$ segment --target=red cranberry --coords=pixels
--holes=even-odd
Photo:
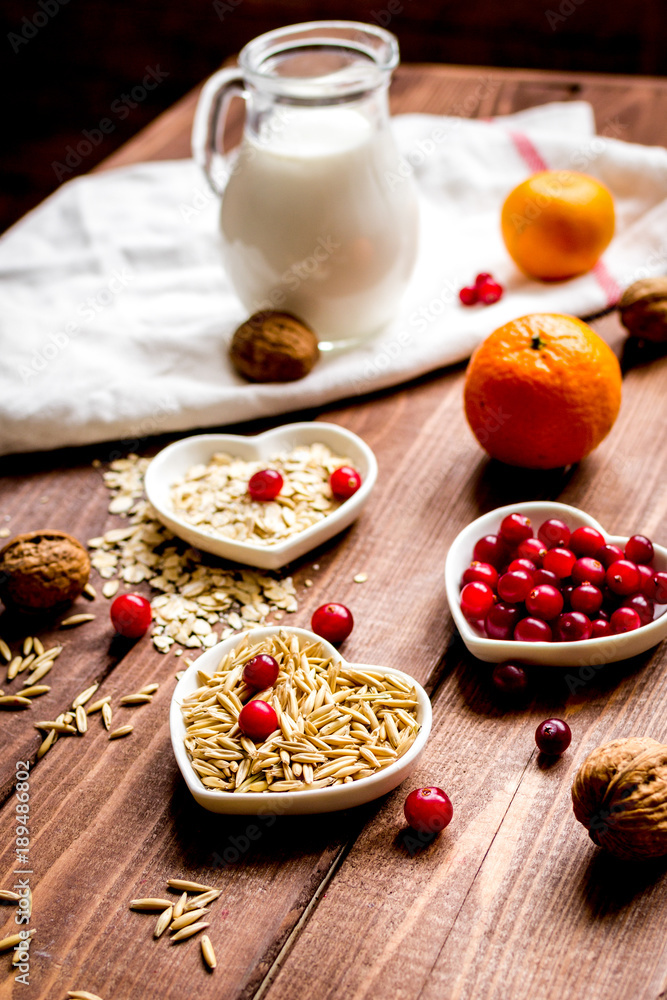
[[[604,536],[597,530],[589,526],[581,526],[573,531],[570,537],[569,544],[569,548],[578,556],[593,557],[605,543]]]
[[[557,641],[565,642],[586,640],[591,637],[592,627],[589,619],[584,613],[574,611],[562,614],[555,624],[555,632]]]
[[[493,280],[488,280],[477,286],[477,292],[479,301],[486,305],[490,305],[499,301],[503,294],[503,287],[497,282]]]
[[[522,666],[507,662],[496,664],[493,669],[491,678],[493,684],[497,690],[504,694],[517,694],[522,693],[526,690],[528,682],[526,672]]]
[[[637,568],[635,564],[627,560],[622,559],[614,561],[606,571],[606,581],[609,588],[616,594],[624,596],[632,594],[638,591],[640,584],[640,576]]]
[[[493,279],[493,274],[486,272],[482,272],[476,275],[475,282],[475,287],[478,287],[488,281]]]
[[[611,544],[607,544],[598,549],[594,556],[597,560],[601,562],[605,569],[609,567],[614,561],[624,559],[624,553],[618,546]]]
[[[257,690],[262,690],[273,686],[277,679],[279,672],[279,665],[275,658],[268,654],[258,654],[246,663],[243,670],[243,679],[247,685]]]
[[[463,574],[462,579],[463,584],[474,582],[482,582],[487,584],[494,589],[498,581],[498,573],[496,569],[488,563],[482,563],[477,561],[473,561]]]
[[[479,539],[474,546],[473,555],[473,559],[481,562],[485,562],[489,563],[497,569],[501,568],[506,560],[507,556],[507,549],[505,544],[498,535],[489,534]]]
[[[597,618],[591,622],[591,638],[607,637],[613,634],[612,626],[609,621],[599,618]]]
[[[574,588],[570,596],[570,604],[573,611],[585,613],[588,617],[594,617],[599,611],[602,605],[603,597],[601,590],[589,582],[585,582]]]
[[[352,631],[354,624],[352,613],[346,606],[338,603],[328,603],[316,609],[311,618],[311,626],[313,631],[326,640],[334,644],[344,641]],[[487,587],[483,584],[470,584],[469,586],[478,586]]]
[[[512,560],[508,566],[507,571],[510,572],[516,570],[522,570],[527,572],[533,576],[536,571],[536,566],[530,559],[517,558]]]
[[[495,596],[491,587],[486,584],[479,582],[472,582],[464,586],[460,596],[460,605],[462,612],[468,621],[475,621],[485,618],[488,611],[494,602]]]
[[[554,718],[543,721],[536,729],[535,740],[540,751],[552,755],[560,755],[570,746],[572,733],[568,724],[563,720]]]
[[[267,469],[256,472],[250,479],[248,483],[248,492],[252,500],[264,502],[273,500],[278,496],[283,486],[283,478],[278,471],[271,469]]]
[[[633,608],[625,607],[620,607],[611,614],[610,623],[611,627],[614,634],[619,634],[635,630],[641,626],[641,620],[639,614]]]
[[[134,593],[125,593],[116,597],[110,607],[110,617],[115,630],[121,635],[127,638],[138,638],[144,635],[150,626],[152,619],[152,609],[149,601],[141,595]]]
[[[548,621],[557,617],[563,609],[563,596],[558,589],[548,584],[540,584],[530,592],[525,601],[527,610],[531,616]]]
[[[557,588],[560,589],[562,585],[560,579],[551,571],[540,568],[536,570],[533,577],[535,585],[544,584],[548,584]]]
[[[256,699],[246,704],[238,715],[238,726],[242,733],[250,739],[256,742],[263,742],[279,727],[278,719],[275,711],[271,705],[264,701]]]
[[[524,558],[531,560],[538,568],[542,566],[543,558],[546,552],[546,548],[543,542],[536,538],[528,538],[520,543],[517,549],[517,557]]]
[[[663,605],[667,604],[667,572],[657,571],[653,579],[654,587],[654,597],[656,604]]]
[[[517,624],[514,631],[514,639],[518,641],[529,642],[552,642],[553,636],[551,628],[547,622],[534,617],[527,617],[520,620]]]
[[[577,560],[572,568],[571,576],[573,581],[578,584],[586,582],[593,584],[598,587],[604,583],[606,575],[605,569],[599,561],[590,557],[582,557]]]
[[[335,499],[343,501],[350,498],[361,486],[361,478],[358,472],[352,466],[342,466],[332,472],[330,479],[330,486]]]
[[[628,539],[625,548],[625,558],[630,561],[636,564],[647,564],[651,563],[654,557],[654,548],[652,542],[646,536],[638,535],[634,535]]]
[[[503,640],[511,640],[514,635],[515,626],[521,618],[522,612],[518,606],[499,601],[489,609],[484,624],[485,632],[489,638]]]
[[[561,579],[569,577],[576,562],[576,557],[570,550],[562,547],[553,547],[545,555],[543,561],[543,568],[552,571]]]
[[[500,537],[510,546],[515,546],[524,540],[533,536],[531,522],[529,518],[519,513],[511,513],[504,518],[500,526],[499,533]]]
[[[407,797],[404,806],[404,813],[407,823],[416,831],[426,834],[435,834],[443,830],[451,821],[453,814],[453,806],[447,794],[441,789],[437,787],[427,787],[413,790]]]
[[[635,610],[639,616],[643,626],[653,621],[655,608],[654,607],[654,602],[641,593],[637,593],[623,600],[621,607],[631,608]]]
[[[649,566],[642,564],[638,564],[637,568],[640,575],[640,592],[650,599],[655,598],[655,584],[654,580],[655,574],[653,569]]]
[[[532,574],[520,569],[513,571],[508,571],[499,578],[497,588],[498,594],[502,600],[511,603],[519,603],[525,600],[533,587],[533,579]]]
[[[561,520],[557,518],[552,518],[545,521],[538,530],[538,537],[548,549],[555,548],[563,548],[568,545],[570,537],[570,530],[566,524]]]
[[[462,304],[466,306],[470,306],[475,305],[478,301],[478,293],[476,288],[471,286],[464,286],[459,291],[459,298]]]

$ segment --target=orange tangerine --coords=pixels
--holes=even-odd
[[[593,268],[613,237],[615,225],[615,215],[612,194],[600,181],[586,174],[565,170],[553,170],[536,173],[513,189],[505,200],[501,214],[501,230],[506,247],[513,260],[528,276],[543,280],[564,280],[586,272]]]
[[[527,315],[511,321],[494,331],[474,352],[466,372],[464,399],[466,417],[480,444],[494,458],[511,465],[539,469],[551,469],[579,462],[601,442],[615,422],[621,403],[621,373],[618,360],[609,347],[587,324],[572,316],[544,313]]]

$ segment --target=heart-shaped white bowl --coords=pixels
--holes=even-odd
[[[394,763],[373,775],[347,784],[307,791],[239,794],[206,788],[192,767],[184,745],[185,729],[181,708],[185,698],[200,686],[198,670],[213,674],[222,658],[249,633],[243,632],[235,635],[208,650],[187,670],[174,691],[170,709],[170,727],[172,744],[179,768],[194,799],[209,811],[226,814],[263,815],[311,814],[342,810],[368,802],[384,795],[399,785],[413,769],[426,744],[431,729],[432,715],[430,700],[423,688],[410,675],[394,668],[355,664],[359,668],[371,669],[403,678],[415,687],[417,695],[417,718],[420,730],[412,746]],[[285,626],[269,626],[250,630],[253,643],[280,632],[300,636],[305,643],[320,642],[328,656],[337,657],[343,664],[347,663],[334,647],[311,631]]]
[[[243,436],[227,434],[204,434],[185,438],[166,447],[152,460],[145,477],[146,494],[160,520],[175,534],[194,546],[226,559],[264,569],[278,569],[326,541],[350,525],[359,515],[370,494],[377,477],[377,462],[371,449],[359,436],[337,425],[324,422],[303,422],[284,425],[256,436]],[[216,452],[224,451],[247,461],[265,458],[269,460],[279,452],[320,442],[328,446],[334,454],[346,456],[360,474],[362,482],[358,490],[332,513],[294,536],[270,546],[262,546],[238,541],[207,533],[186,522],[173,511],[169,491],[176,480],[197,464],[207,464]]]
[[[535,531],[543,521],[553,517],[561,518],[572,529],[586,524],[600,531],[607,541],[624,548],[628,537],[610,536],[594,518],[577,508],[552,501],[535,501],[514,504],[495,509],[472,522],[456,536],[448,552],[445,567],[446,592],[450,610],[466,647],[477,659],[494,663],[510,660],[524,663],[564,667],[596,666],[625,659],[642,653],[656,645],[667,636],[667,607],[656,607],[656,614],[662,614],[652,622],[633,631],[617,635],[573,642],[528,642],[497,640],[483,637],[469,624],[460,609],[460,584],[463,572],[470,564],[475,543],[481,537],[487,534],[496,534],[504,517],[516,510],[530,518]],[[667,570],[667,549],[654,544],[655,553],[654,564],[656,570]]]

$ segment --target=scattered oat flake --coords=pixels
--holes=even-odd
[[[5,538],[9,537],[10,533],[10,529],[6,528],[2,528],[1,530],[0,528],[0,538]]]
[[[361,584],[368,580],[368,575],[365,573],[358,573],[353,577],[353,582]]]
[[[129,586],[146,581],[155,592],[151,602],[154,614],[152,637],[156,649],[165,654],[176,645],[192,649],[209,648],[235,631],[263,625],[269,615],[297,610],[296,589],[291,578],[230,565],[203,554],[172,535],[157,519],[143,492],[144,475],[149,461],[132,454],[111,463],[102,476],[112,495],[111,502],[122,495],[128,516],[127,523],[89,541],[92,565],[106,581],[101,590],[108,599],[117,593],[121,579]],[[293,505],[292,494],[286,498]]]

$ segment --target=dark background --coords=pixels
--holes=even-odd
[[[0,164],[0,231],[9,225],[67,179],[93,167],[258,34],[278,26],[319,18],[346,18],[383,24],[398,35],[403,61],[449,63],[631,74],[667,75],[667,17],[664,0],[637,0],[633,3],[609,0],[415,0],[283,0],[273,3],[262,0],[72,0],[5,0],[2,11],[4,152]],[[79,164],[66,165],[67,147],[81,142],[84,130],[94,133],[103,118],[113,127]],[[131,108],[123,102],[123,95],[142,95],[141,83],[149,68],[168,75]]]

